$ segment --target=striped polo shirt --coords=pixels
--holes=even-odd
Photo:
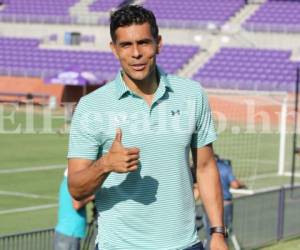
[[[207,97],[199,83],[173,75],[168,74],[158,67],[159,75],[159,85],[155,93],[151,106],[143,99],[130,90],[124,82],[120,71],[114,80],[84,97],[80,101],[73,116],[70,134],[68,158],[81,158],[95,160],[108,152],[115,137],[116,128],[122,128],[122,144],[126,147],[136,147],[140,149],[140,163],[138,168],[135,172],[127,173],[110,173],[104,183],[96,192],[96,206],[99,214],[98,219],[99,224],[97,242],[100,250],[167,250],[184,249],[191,246],[199,241],[195,224],[195,206],[192,187],[193,183],[189,167],[189,151],[191,147],[200,148],[216,140],[216,135],[212,117]]]

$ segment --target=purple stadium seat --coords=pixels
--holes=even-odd
[[[69,13],[69,8],[78,2],[78,0],[54,0],[50,1],[30,0],[11,0],[6,2],[5,8],[0,12],[0,20],[7,21],[11,21],[13,20],[19,22],[24,22],[28,20],[32,22],[59,23],[70,23],[72,20]]]
[[[181,26],[195,27],[206,26],[207,23],[214,23],[217,25],[221,25],[225,23],[231,17],[245,5],[245,1],[241,0],[229,0],[225,1],[221,0],[184,0],[186,1],[178,0],[166,0],[162,1],[158,0],[146,0],[144,4],[145,7],[151,9],[155,14],[158,20],[161,25],[174,26],[183,27]]]
[[[113,78],[120,67],[119,63],[110,52],[86,51],[57,50],[51,49],[41,49],[38,47],[39,43],[38,39],[5,38],[0,38],[0,72],[5,71],[1,69],[15,69],[22,68],[22,72],[35,77],[38,69],[41,76],[56,72],[60,72],[75,67],[82,71],[90,71],[97,75],[102,75],[101,79],[110,80]],[[160,54],[158,57],[158,62],[168,73],[174,73],[181,68],[199,51],[199,47],[192,46],[164,45]]]
[[[295,1],[291,0],[269,0],[262,5],[243,25],[246,29],[253,31],[268,31],[283,32],[281,31],[290,32],[300,32],[300,0]]]
[[[213,23],[216,25],[222,25],[231,17],[244,6],[245,2],[244,0],[209,0],[211,1],[203,0],[163,0],[165,1],[157,0],[145,0],[143,4],[145,8],[151,9],[155,14],[160,26],[175,27],[205,28],[209,23]],[[97,0],[89,6],[90,11],[95,12],[107,12],[114,8],[116,8],[121,5],[124,1],[120,0]],[[107,18],[99,18],[99,24],[107,24]]]
[[[109,11],[113,8],[117,8],[124,0],[108,0],[110,1],[104,0],[95,0],[89,7],[90,11],[95,12],[100,12],[98,11],[105,12]]]
[[[291,86],[294,86],[296,79],[296,64],[291,62],[289,59],[291,52],[289,51],[260,49],[232,48],[222,48],[219,52],[204,65],[193,77],[196,80],[200,81],[204,86],[213,88],[214,87],[245,89],[276,91],[278,86],[280,86],[282,90],[291,91]]]

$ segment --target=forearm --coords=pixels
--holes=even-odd
[[[69,171],[68,180],[69,190],[74,199],[80,201],[85,199],[90,196],[94,194],[97,189],[101,186],[109,174],[109,172],[106,167],[103,157],[92,163],[88,168],[79,169],[78,171],[74,172]]]
[[[201,199],[204,205],[205,209],[210,221],[211,226],[219,226],[223,225],[223,197],[220,180],[219,174],[216,166],[214,160],[207,163],[207,166],[197,167],[197,181],[199,189]]]

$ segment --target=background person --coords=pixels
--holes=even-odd
[[[85,237],[87,224],[86,204],[93,200],[95,196],[91,196],[81,201],[77,201],[72,198],[69,192],[68,188],[67,179],[68,171],[66,170],[62,181],[60,185],[59,194],[58,218],[58,222],[55,228],[54,245],[54,250],[80,250],[81,239]]]

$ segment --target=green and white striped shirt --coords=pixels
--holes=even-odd
[[[136,147],[140,149],[140,164],[138,170],[127,174],[111,173],[96,193],[96,206],[99,213],[98,221],[99,225],[97,240],[100,250],[167,250],[184,249],[191,246],[199,241],[195,224],[195,204],[193,196],[192,181],[189,166],[189,147],[200,148],[216,140],[216,135],[212,117],[207,97],[199,83],[173,75],[166,74],[163,70],[159,68],[160,81],[151,106],[129,89],[122,79],[121,72],[117,75],[116,79],[86,96],[81,99],[73,116],[70,134],[68,158],[81,158],[95,160],[108,152],[115,137],[116,128],[122,128],[122,142],[125,147]]]

